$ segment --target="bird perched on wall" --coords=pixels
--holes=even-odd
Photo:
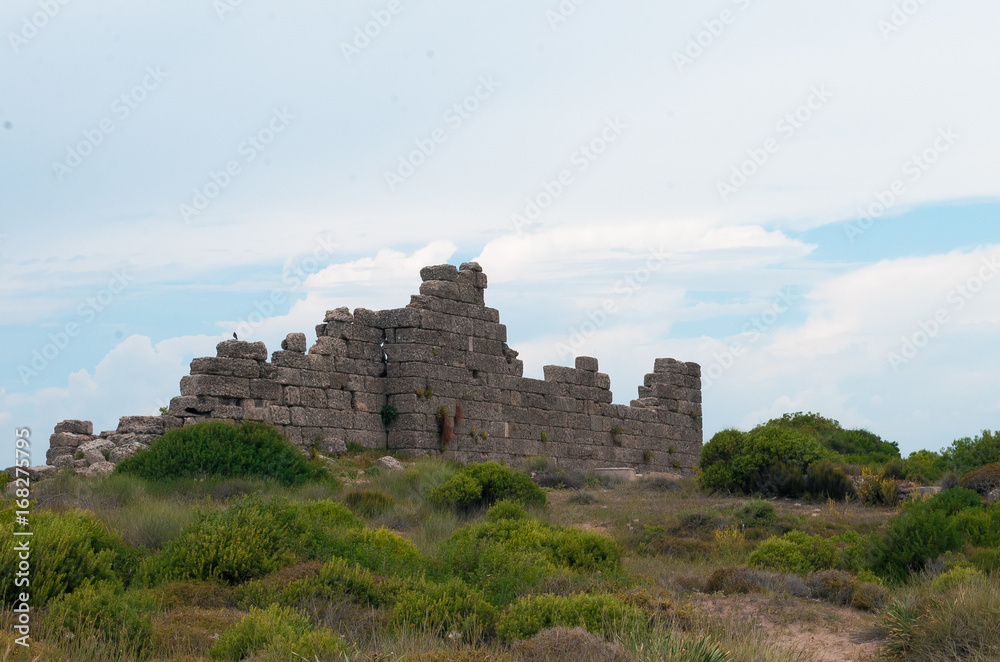
[[[238,337],[235,331],[233,334],[233,338],[237,340],[238,340]]]

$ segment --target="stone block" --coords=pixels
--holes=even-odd
[[[229,358],[248,359],[263,362],[267,360],[268,353],[264,342],[250,342],[235,340],[227,340],[217,344],[217,356],[221,358]]]
[[[575,365],[576,369],[596,373],[598,370],[598,358],[583,356],[578,356],[575,360]]]
[[[381,311],[378,314],[381,327],[386,329],[409,328],[414,328],[419,327],[420,321],[420,316],[419,312],[409,308],[400,308]]]
[[[552,365],[547,365],[543,367],[544,378],[547,382],[571,384],[579,384],[579,380],[577,372],[574,368]]]
[[[250,397],[252,398],[278,402],[282,394],[282,387],[278,382],[271,380],[263,380],[258,379],[250,381]]]
[[[444,264],[440,265],[423,267],[420,271],[420,276],[422,281],[455,281],[458,277],[458,269],[454,266],[450,264]]]
[[[182,395],[195,396],[202,395],[235,398],[246,398],[250,397],[249,379],[208,375],[193,375],[181,378],[180,389]]]
[[[64,433],[78,435],[93,435],[93,423],[90,421],[74,420],[65,420],[55,424],[54,433]]]
[[[320,336],[309,350],[309,355],[328,356],[348,356],[348,341],[341,338],[335,338],[327,336]]]
[[[281,344],[281,349],[286,351],[304,353],[307,348],[307,341],[304,333],[289,333]]]
[[[325,392],[321,388],[307,387],[301,388],[301,403],[303,407],[314,408],[326,408],[327,404]]]
[[[347,306],[332,310],[328,310],[325,315],[324,322],[353,323],[354,318]]]
[[[77,448],[82,444],[90,441],[94,438],[88,434],[77,434],[65,432],[56,432],[50,436],[50,448],[55,449],[68,449],[64,452],[68,452]]]
[[[116,431],[120,433],[130,433],[152,435],[157,436],[161,435],[166,431],[167,423],[164,417],[160,416],[124,416],[119,419],[119,423]]]
[[[231,376],[233,373],[233,368],[232,359],[212,357],[203,357],[193,359],[190,364],[190,374],[202,374],[226,376]]]

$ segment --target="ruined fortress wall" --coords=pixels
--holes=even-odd
[[[639,471],[689,472],[697,462],[702,442],[700,366],[659,358],[630,406],[612,404],[609,378],[592,357],[577,357],[575,368],[545,365],[544,380],[523,378],[523,364],[506,343],[506,330],[496,309],[484,306],[485,275],[477,263],[424,267],[420,291],[405,308],[380,311],[340,309],[328,312],[323,323],[316,327],[317,341],[307,352],[305,334],[291,333],[269,360],[264,344],[232,340],[219,343],[216,357],[196,358],[161,423],[163,429],[210,419],[266,421],[281,429],[294,443],[332,454],[351,442],[410,455],[439,454],[465,462],[492,459],[512,461],[543,455],[566,467],[632,467]],[[382,416],[394,408],[397,416],[386,426]]]

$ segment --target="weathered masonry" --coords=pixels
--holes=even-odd
[[[118,430],[94,437],[86,425],[66,421],[49,455],[50,464],[83,466],[78,449],[105,441],[103,456],[124,454],[116,448],[131,443],[130,451],[146,445],[158,430],[213,419],[266,421],[281,429],[295,444],[332,454],[351,442],[411,456],[436,453],[465,462],[492,459],[512,461],[543,455],[566,467],[631,467],[639,471],[688,472],[696,464],[702,443],[700,366],[671,359],[658,359],[630,406],[612,404],[609,375],[599,372],[597,358],[577,357],[575,367],[544,366],[544,380],[523,378],[523,363],[506,343],[507,335],[497,310],[483,304],[487,278],[477,263],[424,267],[420,291],[405,308],[380,311],[336,309],[316,327],[317,341],[308,351],[305,333],[291,333],[269,359],[263,342],[224,341],[217,346],[217,357],[196,358],[164,417],[124,417]]]

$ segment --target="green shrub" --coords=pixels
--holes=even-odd
[[[954,516],[955,525],[965,543],[978,547],[1000,547],[1000,505],[995,505],[988,509],[980,507],[965,509]]]
[[[314,629],[304,615],[290,608],[272,605],[264,610],[252,607],[249,613],[232,627],[223,632],[219,640],[209,651],[210,658],[237,661],[261,652],[265,652],[281,659],[290,659],[292,655],[307,659],[317,658],[332,659],[343,651],[342,641],[331,632]]]
[[[843,500],[856,494],[855,489],[849,476],[841,469],[829,461],[822,460],[811,465],[807,471],[806,482],[806,491],[814,497],[826,499]]]
[[[965,438],[954,441],[950,447],[943,450],[941,454],[947,467],[960,473],[965,474],[985,466],[996,463],[1000,463],[1000,434],[985,430],[982,434],[974,438]]]
[[[745,433],[735,430],[725,430],[718,433],[702,448],[698,481],[703,488],[714,491],[749,494],[756,493],[778,496],[798,496],[806,489],[803,475],[808,465],[822,457],[823,449],[817,442],[793,428],[775,425],[764,425]]]
[[[487,519],[491,521],[508,520],[522,520],[528,518],[527,514],[522,506],[511,501],[503,500],[493,505],[489,510],[487,514]]]
[[[497,604],[506,604],[529,587],[538,585],[545,577],[560,572],[610,572],[619,569],[621,552],[614,540],[602,534],[550,526],[533,519],[515,519],[503,518],[464,527],[455,532],[442,546],[441,557],[447,569],[455,573],[471,584],[481,588],[490,600]]]
[[[64,594],[50,603],[46,619],[47,627],[62,628],[77,637],[102,639],[123,652],[140,657],[148,656],[153,638],[153,624],[149,614],[156,608],[155,600],[132,593],[126,593],[118,581],[100,581],[95,584],[85,583],[71,593]]]
[[[966,474],[961,478],[960,483],[962,487],[972,490],[984,497],[988,496],[993,491],[1000,489],[1000,461],[980,468]]]
[[[446,635],[454,630],[460,632],[464,641],[477,641],[492,633],[497,619],[497,609],[485,600],[480,592],[468,586],[459,579],[453,578],[442,584],[422,582],[411,589],[401,591],[393,611],[393,618],[396,623],[409,625],[439,635]]]
[[[747,501],[737,508],[734,514],[734,518],[739,525],[745,528],[763,528],[773,525],[777,519],[777,514],[773,505],[769,501],[758,499]]]
[[[363,606],[378,607],[390,606],[394,601],[395,588],[385,581],[380,581],[368,570],[335,556],[331,561],[321,567],[316,575],[291,580],[284,586],[268,578],[247,582],[236,589],[235,598],[239,605],[265,607],[272,603],[300,608],[305,607],[314,601],[331,602],[346,600]]]
[[[898,506],[901,501],[901,494],[897,483],[892,479],[886,476],[882,469],[872,472],[864,469],[860,485],[857,491],[860,501],[867,506],[878,506],[893,507]]]
[[[143,568],[143,582],[154,584],[169,580],[200,579],[235,584],[268,574],[301,558],[309,559],[328,558],[336,551],[355,550],[370,532],[360,530],[365,525],[342,504],[331,501],[290,502],[280,497],[265,503],[257,494],[232,501],[223,511],[202,510],[193,524],[185,528],[178,537],[165,545],[159,556],[147,560]],[[376,546],[369,553],[378,553]]]
[[[301,484],[309,480],[333,480],[322,463],[308,459],[276,429],[263,423],[249,422],[236,425],[218,420],[170,430],[147,448],[118,463],[115,471],[135,475],[151,480],[208,476],[233,478],[240,477],[270,477],[288,485]]]
[[[593,633],[600,633],[610,636],[626,624],[640,631],[648,629],[648,621],[639,609],[624,604],[618,598],[608,595],[582,595],[560,596],[547,594],[519,598],[500,616],[496,632],[505,640],[527,639],[544,630],[555,627],[582,627]]]
[[[374,490],[359,490],[347,494],[345,498],[345,502],[348,507],[355,512],[364,517],[375,517],[384,513],[390,509],[395,503],[393,498],[381,492]]]
[[[428,499],[439,506],[454,508],[465,512],[479,507],[487,507],[500,500],[507,500],[521,503],[526,506],[542,505],[546,503],[545,493],[525,473],[517,471],[493,461],[482,463],[475,463],[465,466],[447,481],[428,491]]]
[[[118,534],[110,531],[90,512],[78,510],[60,512],[44,510],[32,514],[33,535],[30,539],[31,594],[33,606],[40,607],[61,594],[70,592],[86,583],[113,580],[129,583],[140,553],[126,544]],[[0,604],[11,605],[18,594],[26,589],[15,584],[20,559],[14,545],[22,541],[13,538],[14,518],[5,516],[0,523],[0,534],[6,542],[0,548]]]
[[[838,421],[823,417],[818,414],[796,412],[767,422],[764,426],[781,427],[796,431],[815,441],[824,449],[824,454],[837,461],[861,464],[882,464],[901,457],[898,444],[884,441],[877,435],[867,430],[860,429],[844,430]]]
[[[749,567],[777,571],[794,573],[802,575],[819,570],[832,568],[836,561],[836,547],[833,541],[798,531],[792,531],[779,538],[771,537],[760,544],[750,555],[748,562]]]
[[[386,404],[380,409],[380,416],[383,423],[387,427],[397,420],[399,415],[398,410],[394,405]]]
[[[922,571],[927,563],[944,553],[960,548],[962,539],[954,521],[944,509],[934,508],[933,500],[908,502],[899,516],[889,524],[885,535],[875,548],[872,569],[885,579],[902,582],[912,573]]]

